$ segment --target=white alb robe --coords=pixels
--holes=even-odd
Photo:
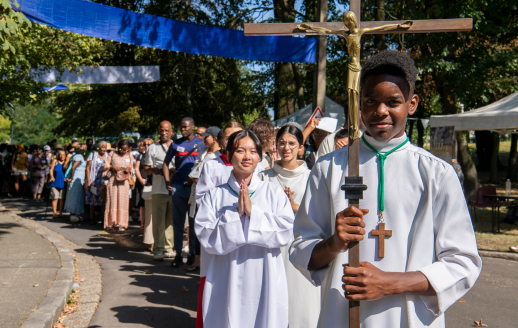
[[[294,215],[287,197],[281,188],[271,182],[265,182],[254,176],[248,188],[251,195],[252,209],[251,217],[244,215],[240,217],[236,210],[240,187],[232,173],[227,183],[209,191],[202,199],[195,221],[196,234],[205,250],[211,255],[204,288],[202,314],[205,328],[223,327],[256,328],[288,328],[288,302],[286,276],[280,248],[289,243],[292,233]]]
[[[321,297],[320,288],[315,286],[306,279],[293,265],[289,260],[289,245],[280,248],[286,272],[288,287],[289,311],[289,327],[300,328],[317,326],[320,310]],[[259,173],[259,178],[264,181],[270,181],[279,185],[283,191],[287,186],[294,192],[293,197],[295,203],[300,204],[302,200],[306,187],[310,171],[304,161],[298,161],[299,165],[296,169],[292,170],[284,169],[277,160],[271,169]],[[293,236],[289,241],[293,241]]]
[[[388,156],[385,162],[385,206],[384,217],[387,230],[392,230],[392,237],[385,239],[385,258],[378,258],[378,237],[372,236],[371,231],[377,229],[379,164],[376,154],[361,141],[360,158],[360,172],[367,187],[359,206],[370,210],[369,214],[365,215],[366,233],[364,240],[360,242],[360,260],[369,262],[384,271],[399,272],[423,272],[436,292],[435,296],[423,296],[412,294],[391,295],[377,300],[361,302],[361,314],[362,328],[445,327],[444,312],[473,286],[480,272],[482,263],[477,250],[477,246],[468,208],[457,176],[453,167],[422,149],[408,143]],[[311,254],[316,244],[334,233],[336,214],[349,206],[340,188],[348,171],[348,146],[320,158],[310,175],[305,196],[297,214],[294,226],[295,240],[290,247],[290,259],[303,274],[316,285],[322,285],[323,301],[318,328],[348,327],[348,304],[342,288],[343,264],[348,263],[348,251],[342,253],[324,268],[312,272],[307,269]],[[383,154],[402,143],[407,135],[391,140],[387,143],[381,143],[366,135],[368,142]]]

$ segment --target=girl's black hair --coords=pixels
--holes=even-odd
[[[249,130],[241,130],[234,133],[229,137],[226,149],[229,162],[231,163],[234,152],[238,145],[240,140],[247,137],[251,138],[255,144],[256,149],[261,161],[262,159],[262,147],[261,142],[255,133]]]
[[[303,142],[304,138],[302,133],[299,128],[290,125],[286,125],[282,127],[281,127],[277,133],[276,138],[276,143],[277,143],[280,137],[286,133],[290,134],[296,137],[297,141],[298,141],[299,145],[303,145]]]

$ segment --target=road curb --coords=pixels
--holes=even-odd
[[[56,277],[43,300],[34,311],[30,314],[28,318],[21,326],[21,328],[52,328],[59,318],[71,293],[73,282],[74,284],[74,256],[67,247],[51,234],[41,229],[41,224],[24,218],[14,213],[7,207],[1,206],[8,211],[9,215],[15,219],[21,224],[28,229],[50,241],[56,249],[60,258],[60,263],[61,267],[58,271]]]
[[[497,258],[502,259],[516,261],[518,261],[518,253],[503,252],[493,251],[487,251],[479,250],[479,252],[480,256],[485,257]]]

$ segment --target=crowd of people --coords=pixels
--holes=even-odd
[[[313,119],[305,128],[293,122],[277,129],[268,119],[258,118],[246,128],[239,122],[229,121],[222,127],[196,127],[193,118],[186,117],[181,120],[178,136],[169,121],[160,122],[158,139],[120,140],[113,146],[106,141],[80,143],[75,140],[64,147],[52,141],[45,146],[17,147],[2,145],[4,191],[19,196],[27,193],[38,202],[47,182],[54,218],[70,212],[70,222],[88,219],[94,225],[102,212],[105,229],[111,232],[124,232],[133,216],[140,217],[142,232],[155,261],[171,260],[172,268],[187,264],[187,272],[201,272],[197,327],[342,327],[348,324],[347,301],[372,300],[363,304],[361,315],[365,327],[444,327],[444,311],[474,285],[481,267],[469,214],[455,171],[450,165],[408,142],[404,129],[407,116],[415,111],[419,98],[412,93],[417,72],[411,58],[399,52],[385,51],[370,58],[362,71],[362,129],[360,170],[369,189],[365,191],[361,209],[349,205],[341,187],[347,174],[348,124],[332,133],[319,129],[319,119]],[[348,267],[348,245],[361,240],[362,263],[360,268]],[[386,228],[391,230],[390,246],[382,250],[373,232]]]

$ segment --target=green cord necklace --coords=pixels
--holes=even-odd
[[[229,183],[227,183],[228,186],[233,193],[238,197],[239,197],[239,194],[231,187]],[[252,192],[249,196],[251,198],[255,192],[256,191]]]
[[[369,148],[376,153],[380,161],[380,173],[378,191],[378,199],[379,219],[379,223],[384,222],[383,214],[384,210],[384,163],[386,159],[390,154],[399,149],[403,146],[409,141],[408,136],[401,144],[387,152],[383,154],[379,152],[369,144],[363,134],[362,139]]]

